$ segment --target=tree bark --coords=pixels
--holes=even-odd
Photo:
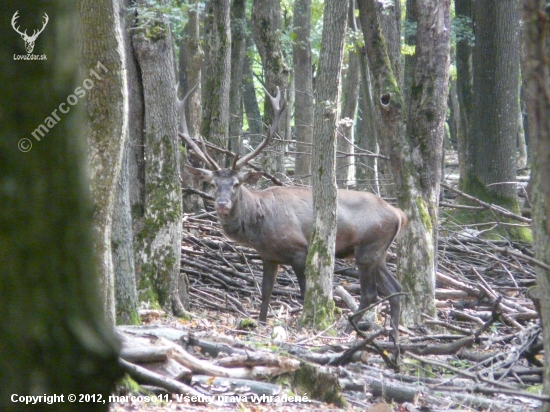
[[[129,191],[129,152],[130,144],[127,139],[125,144],[121,171],[119,181],[116,188],[114,211],[112,232],[111,236],[115,281],[116,315],[116,324],[140,324],[141,322],[137,311],[138,307],[135,264],[134,257],[133,230]]]
[[[533,166],[531,178],[532,189],[532,208],[534,247],[535,257],[550,266],[550,223],[548,218],[550,211],[550,95],[548,61],[550,57],[546,43],[549,26],[549,17],[544,0],[523,0],[524,70],[524,83],[526,90],[526,102]],[[540,299],[541,305],[541,319],[545,349],[550,347],[550,299]],[[548,296],[550,292],[550,271],[538,266],[536,267],[539,296]],[[550,395],[550,357],[545,356],[543,390],[545,395]],[[550,412],[550,403],[544,401],[542,411]]]
[[[518,2],[514,0],[475,2],[475,31],[476,41],[473,53],[474,92],[473,96],[474,110],[471,118],[469,134],[466,175],[461,184],[464,191],[490,203],[497,204],[516,213],[520,212],[515,183],[516,171],[517,128],[519,66],[519,25]],[[496,232],[514,239],[530,240],[531,236],[527,229],[516,227],[495,228]],[[468,222],[479,222],[490,217],[483,214],[463,213],[459,219]]]
[[[124,143],[127,137],[128,95],[124,75],[126,69],[118,2],[114,0],[103,0],[99,2],[80,0],[80,10],[82,25],[82,59],[85,72],[95,68],[101,74],[90,89],[87,99],[89,158],[92,195],[94,202],[95,249],[103,294],[106,316],[114,325],[116,320],[115,305],[115,285],[111,241],[111,235],[116,187],[120,173]]]
[[[305,184],[309,183],[309,178],[311,171],[311,148],[313,132],[313,74],[310,37],[311,37],[311,0],[296,0],[294,10],[294,28],[295,40],[293,44],[294,81],[297,86],[295,94],[295,121],[296,139],[295,178],[299,179]]]
[[[206,10],[205,33],[205,47],[206,53],[204,86],[202,99],[203,103],[202,136],[209,141],[222,148],[226,148],[229,125],[229,101],[231,66],[231,40],[230,17],[230,0],[210,0],[207,4]],[[213,153],[212,155],[218,164],[223,164],[222,154]]]
[[[306,291],[301,322],[314,325],[320,329],[328,327],[333,319],[334,302],[332,296],[332,281],[337,223],[337,190],[335,178],[335,165],[336,131],[339,107],[338,103],[340,78],[347,19],[348,3],[340,0],[325,0],[322,41],[319,59],[319,68],[315,92],[314,133],[316,137],[312,152],[312,169],[314,226],[309,245],[306,270]]]
[[[145,128],[144,135],[146,164],[145,175],[145,195],[144,226],[139,236],[143,243],[139,262],[141,273],[139,289],[141,301],[157,302],[171,312],[179,316],[185,313],[183,302],[186,293],[184,283],[180,274],[180,256],[182,228],[182,196],[179,171],[180,167],[179,144],[177,137],[177,117],[175,87],[174,58],[172,52],[172,39],[167,25],[158,21],[154,26],[146,25],[135,31],[133,40],[135,53],[141,70],[144,97],[145,117]]]
[[[252,9],[252,26],[255,43],[262,61],[265,79],[265,86],[272,95],[275,95],[275,87],[279,87],[284,96],[286,96],[289,82],[289,71],[284,58],[281,39],[282,29],[282,14],[280,0],[253,0]],[[267,168],[270,173],[285,173],[284,160],[284,152],[285,142],[275,142],[271,146],[273,151],[268,158]],[[271,125],[273,117],[273,109],[268,98],[264,99],[264,112],[263,121],[265,125]],[[280,124],[279,130],[285,130],[286,126],[284,120]]]
[[[407,137],[414,153],[417,149],[421,157],[421,164],[417,166],[423,198],[432,225],[424,224],[425,229],[432,231],[432,253],[431,260],[435,267],[430,273],[434,275],[431,279],[420,272],[411,272],[403,279],[410,287],[421,288],[427,296],[434,296],[435,291],[435,274],[437,267],[438,215],[443,146],[446,116],[450,58],[450,1],[432,0],[419,0],[417,13],[418,19],[416,41],[416,66],[412,77],[409,106]],[[433,303],[430,297],[426,297],[425,304],[428,309]],[[417,304],[414,299],[411,304]]]
[[[78,47],[73,35],[79,31],[78,3],[70,1],[48,3],[47,11],[50,21],[35,45],[34,53],[48,56],[44,62],[14,60],[13,54],[26,54],[23,42],[8,23],[0,26],[0,35],[11,45],[1,49],[2,69],[0,73],[0,110],[3,120],[0,126],[0,268],[0,297],[2,304],[0,344],[0,411],[46,410],[51,411],[108,411],[108,403],[70,403],[66,401],[48,405],[44,402],[34,408],[24,403],[12,401],[12,394],[22,395],[93,394],[107,400],[122,372],[117,363],[118,347],[112,326],[106,321],[97,275],[93,244],[92,207],[86,172],[86,136],[81,101],[72,105],[66,100],[88,79],[98,88],[101,82],[113,82],[118,76],[96,70],[96,62],[88,64],[85,72],[80,72]],[[42,3],[6,0],[0,7],[4,16],[12,16],[17,9],[29,27],[42,27],[44,8]],[[31,132],[44,123],[47,116],[48,130],[39,140]],[[89,72],[93,68],[102,81]]]
[[[230,117],[229,122],[229,149],[236,152],[239,145],[243,122],[242,82],[243,74],[243,66],[246,49],[246,0],[233,0],[231,11],[231,33],[232,38],[231,51],[231,77],[230,84],[229,113]]]
[[[402,309],[403,323],[410,324],[422,322],[422,313],[435,315],[435,287],[433,227],[426,200],[422,196],[419,174],[411,152],[413,148],[405,133],[405,109],[402,94],[393,74],[384,39],[381,31],[379,13],[376,2],[372,0],[359,0],[360,17],[367,51],[373,75],[375,103],[384,126],[379,129],[379,134],[384,134],[384,138],[391,142],[390,160],[396,182],[399,206],[409,218],[409,225],[399,242],[399,255],[397,274],[405,289],[410,294],[404,299]],[[435,30],[445,29],[440,20],[445,21],[445,14],[436,13],[430,16]],[[432,7],[426,10],[433,10],[433,2],[420,2]],[[416,274],[422,274],[422,278],[418,278]]]

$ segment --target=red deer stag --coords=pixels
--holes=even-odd
[[[268,308],[279,265],[291,265],[297,277],[302,297],[304,297],[306,283],[305,274],[308,245],[313,229],[313,205],[311,189],[302,187],[273,187],[259,191],[247,189],[242,183],[255,184],[260,178],[263,172],[247,172],[240,169],[261,152],[276,132],[281,113],[285,109],[280,107],[281,94],[277,87],[276,98],[268,94],[274,110],[273,122],[261,144],[252,152],[240,158],[236,156],[231,168],[220,168],[207,153],[204,143],[201,139],[202,149],[190,138],[182,109],[185,99],[180,104],[182,136],[188,144],[204,162],[212,166],[214,171],[187,166],[188,170],[201,179],[212,183],[215,189],[215,208],[224,232],[229,238],[253,248],[258,252],[263,262],[262,299],[259,321],[266,322]],[[341,189],[338,193],[338,215],[336,245],[336,256],[342,258],[354,255],[358,267],[361,290],[360,310],[366,307],[376,299],[377,292],[384,297],[401,291],[401,285],[387,267],[385,261],[388,248],[397,235],[408,223],[404,213],[374,194]],[[400,299],[398,295],[389,299],[393,334],[396,338],[400,312]]]

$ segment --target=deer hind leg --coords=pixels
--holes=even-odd
[[[367,307],[374,302],[377,296],[377,289],[375,271],[378,265],[378,261],[374,258],[375,254],[369,245],[358,245],[355,251],[356,263],[358,268],[361,293],[360,304],[358,310],[361,310]],[[362,316],[355,316],[353,321],[358,322]]]
[[[270,261],[263,261],[263,269],[262,292],[262,300],[259,318],[259,322],[266,322],[269,305],[272,292],[277,275],[279,267],[277,263]]]
[[[302,299],[306,298],[305,297],[306,287],[305,266],[305,262],[299,262],[293,263],[291,266],[297,278],[299,286]]]
[[[402,286],[393,274],[388,270],[385,260],[382,260],[379,265],[376,279],[377,289],[380,295],[381,296],[385,297],[402,291]],[[389,299],[390,311],[390,321],[392,328],[392,336],[397,343],[398,330],[400,318],[400,296],[395,296]]]

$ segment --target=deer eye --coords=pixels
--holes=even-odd
[[[236,189],[241,185],[239,184],[241,183],[237,182],[233,184],[233,188]]]

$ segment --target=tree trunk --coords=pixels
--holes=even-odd
[[[115,285],[111,241],[111,235],[116,187],[119,177],[123,152],[124,142],[127,137],[128,117],[128,96],[124,75],[126,70],[118,1],[112,0],[103,0],[99,2],[87,0],[80,0],[80,9],[82,28],[82,59],[85,72],[94,69],[98,72],[98,77],[92,80],[92,86],[89,90],[87,98],[89,158],[92,195],[94,206],[95,249],[103,294],[106,316],[114,325],[116,320],[115,305]]]
[[[68,403],[66,394],[92,394],[107,401],[122,373],[117,363],[118,349],[112,326],[106,320],[99,288],[93,244],[92,208],[86,175],[85,131],[82,113],[74,99],[75,89],[93,84],[99,89],[101,82],[117,81],[115,66],[107,66],[114,61],[101,61],[111,72],[106,73],[95,68],[97,61],[87,65],[85,73],[80,71],[78,48],[73,35],[79,32],[77,6],[72,0],[48,3],[47,10],[50,22],[35,44],[34,53],[47,55],[47,62],[15,61],[12,54],[26,54],[24,43],[8,23],[0,26],[0,34],[11,46],[1,48],[2,69],[0,73],[0,110],[3,120],[0,126],[0,251],[0,297],[2,304],[0,344],[2,355],[0,359],[0,411],[52,410],[59,411],[107,411],[110,403]],[[2,14],[8,18],[18,10],[28,27],[42,27],[45,7],[41,3],[6,0],[2,4]],[[65,394],[64,402],[32,406],[25,404],[22,396]],[[32,131],[40,125],[47,129],[41,138],[33,136]],[[113,91],[113,100],[122,95]],[[89,70],[94,70],[100,80]]]
[[[231,73],[229,107],[229,113],[230,117],[229,124],[229,149],[235,152],[239,146],[240,136],[242,132],[243,118],[243,106],[241,92],[242,88],[243,66],[246,49],[246,0],[233,0],[231,11],[231,30],[232,34],[231,57]],[[231,159],[226,160],[231,161]]]
[[[134,48],[141,71],[144,96],[145,118],[145,130],[144,134],[146,166],[145,173],[145,197],[144,226],[140,237],[143,243],[139,263],[141,267],[140,294],[140,301],[157,302],[171,312],[179,316],[185,313],[182,301],[185,295],[185,287],[180,274],[180,258],[182,227],[182,197],[179,171],[180,167],[179,144],[177,137],[177,112],[176,107],[174,61],[171,35],[166,25],[160,22],[151,27],[147,25],[134,32]]]
[[[373,102],[371,78],[367,60],[366,51],[362,51],[360,58],[360,75],[361,73],[360,86],[361,92],[358,106],[358,119],[356,127],[357,146],[361,148],[377,154],[379,153],[378,137],[376,115]],[[381,196],[378,174],[378,162],[376,157],[361,157],[356,160],[356,184],[358,187],[364,187],[376,194]]]
[[[297,86],[295,94],[295,119],[296,141],[295,178],[300,179],[305,184],[309,183],[309,178],[311,171],[311,149],[313,130],[313,74],[310,37],[311,37],[311,0],[296,0],[294,10],[294,29],[295,39],[293,46],[294,81]]]
[[[183,38],[181,41],[179,51],[179,71],[178,69],[180,99],[182,99],[187,93],[192,88],[198,85],[196,89],[188,98],[184,109],[189,133],[192,138],[197,138],[200,132],[202,112],[201,93],[201,69],[204,57],[204,53],[201,47],[199,8],[199,0],[193,0],[191,7],[189,8],[188,21],[183,33]],[[181,160],[180,171],[182,180],[186,185],[196,189],[202,190],[202,183],[198,181],[189,173],[185,167],[185,161]],[[184,212],[193,212],[199,210],[203,204],[202,200],[197,196],[185,196],[183,199],[183,208]],[[185,159],[195,167],[203,167],[197,157]]]
[[[354,164],[354,149],[353,145],[354,139],[354,121],[356,117],[357,104],[359,91],[360,70],[359,63],[359,51],[355,49],[348,52],[348,67],[342,88],[342,105],[341,120],[339,123],[339,131],[337,139],[337,174],[337,182],[339,187],[343,188],[347,188],[351,177],[352,177],[351,170]]]
[[[230,17],[230,0],[210,0],[207,4],[206,11],[205,32],[206,44],[205,48],[206,52],[204,89],[202,98],[203,104],[202,136],[207,140],[222,148],[226,148],[229,125],[229,101],[231,66],[231,40]],[[223,164],[222,154],[212,153],[218,164]]]
[[[384,126],[379,129],[379,134],[384,134],[384,138],[391,142],[392,149],[390,154],[391,164],[394,174],[398,196],[398,205],[405,213],[409,219],[409,225],[399,243],[398,278],[402,281],[405,291],[410,293],[403,305],[403,323],[410,324],[422,322],[421,313],[435,315],[434,292],[435,285],[433,229],[427,202],[423,199],[419,173],[411,155],[412,147],[405,134],[405,109],[402,94],[393,74],[384,39],[381,31],[379,13],[376,0],[359,0],[360,17],[370,64],[373,74],[375,103]],[[431,16],[435,23],[434,30],[440,30],[444,27],[440,22],[446,16],[437,13]],[[415,285],[410,281],[419,273],[424,276]]]
[[[181,41],[179,49],[179,79],[180,99],[192,88],[198,84],[196,91],[187,100],[185,111],[188,129],[191,137],[195,138],[199,135],[200,131],[202,111],[201,98],[201,69],[204,58],[204,52],[201,46],[199,7],[200,5],[199,0],[191,0],[188,15],[188,21],[183,33],[183,38]]]
[[[457,92],[460,109],[460,124],[459,133],[457,137],[457,148],[459,164],[459,169],[461,180],[466,177],[468,158],[468,151],[467,147],[470,140],[468,136],[470,129],[469,125],[472,117],[473,107],[473,81],[472,52],[473,46],[471,37],[466,35],[457,40],[456,45],[457,88]],[[455,0],[455,8],[456,18],[463,20],[463,25],[472,30],[473,4],[473,0]]]
[[[431,309],[435,315],[433,307],[434,303],[431,297],[435,294],[435,273],[437,269],[438,209],[442,163],[443,143],[446,130],[445,126],[447,103],[450,57],[450,1],[432,0],[418,0],[416,47],[416,66],[412,77],[407,128],[408,140],[413,152],[418,151],[421,157],[418,169],[422,194],[429,216],[430,225],[424,224],[426,230],[432,230],[431,262],[435,266],[429,273],[434,275],[432,279],[420,271],[410,271],[403,279],[403,283],[426,294],[424,300],[426,309]],[[406,309],[416,310],[411,307],[417,303],[419,296],[409,301],[405,299],[412,306]]]
[[[550,266],[550,222],[548,218],[550,212],[550,95],[548,61],[550,57],[546,43],[546,37],[549,27],[549,17],[545,0],[523,0],[524,66],[524,83],[526,90],[526,104],[530,136],[531,155],[533,164],[531,179],[532,189],[532,201],[533,233],[535,258]],[[550,299],[540,299],[541,305],[541,320],[545,348],[550,348]],[[550,293],[550,271],[537,265],[536,269],[539,296],[547,297]],[[545,356],[544,377],[543,391],[545,395],[550,396],[550,357]],[[542,412],[550,412],[550,403],[543,402]]]
[[[328,327],[333,319],[334,302],[332,297],[334,256],[337,224],[337,190],[335,176],[336,129],[339,109],[339,86],[347,19],[348,3],[340,0],[325,0],[322,41],[319,59],[319,68],[315,92],[314,133],[316,137],[312,152],[312,169],[314,226],[309,245],[306,270],[306,292],[301,323],[314,325],[320,329]]]
[[[473,100],[475,109],[472,113],[467,150],[468,166],[467,173],[462,182],[462,190],[488,202],[501,206],[520,214],[515,182],[516,176],[517,125],[519,70],[519,25],[518,2],[514,0],[493,1],[475,2],[475,14],[476,18],[475,31],[476,40],[473,53],[474,91]],[[493,229],[508,238],[529,240],[531,236],[527,229],[514,226]],[[457,214],[460,220],[468,222],[479,222],[494,218],[490,212],[480,213],[467,213],[463,210],[461,214]]]
[[[129,185],[129,150],[130,144],[128,140],[125,143],[121,172],[116,191],[115,200],[112,232],[111,236],[115,279],[116,319],[116,324],[140,324],[141,322],[137,312],[138,308],[136,278],[131,210],[130,206]]]
[[[289,71],[284,58],[281,39],[282,29],[282,14],[280,0],[253,0],[252,9],[252,26],[255,43],[262,61],[265,79],[265,86],[272,95],[276,94],[274,89],[278,86],[285,97],[287,92],[289,81]],[[266,166],[270,173],[284,173],[284,151],[285,143],[274,141],[272,145],[272,152],[268,158]],[[264,99],[264,114],[263,121],[266,126],[272,124],[273,112],[269,99]],[[281,122],[279,130],[285,130],[285,121]]]

